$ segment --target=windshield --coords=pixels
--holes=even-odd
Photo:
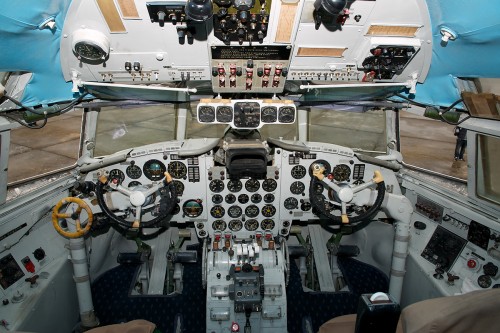
[[[126,149],[158,142],[176,140],[176,126],[179,113],[174,104],[160,105],[134,106],[126,107],[122,106],[101,108],[97,122],[95,156],[102,156]],[[334,108],[330,106],[310,107],[304,111],[306,115],[308,141],[330,143],[365,151],[376,152],[375,154],[382,154],[386,152],[387,141],[385,127],[385,112],[381,110],[370,110],[366,112],[359,112],[360,110]],[[222,138],[228,127],[224,124],[205,124],[197,122],[196,104],[192,102],[191,109],[187,111],[186,138]],[[259,129],[261,139],[265,140],[270,137],[288,140],[298,140],[298,121],[292,124],[265,125]]]

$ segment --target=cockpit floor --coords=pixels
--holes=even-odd
[[[186,333],[196,333],[205,332],[206,305],[205,292],[202,287],[201,274],[201,264],[184,264],[183,285],[183,293],[171,296],[133,296],[129,293],[133,287],[132,282],[138,270],[138,265],[120,265],[101,275],[92,285],[93,299],[96,313],[102,325],[106,325],[138,319],[144,319],[155,323],[162,333],[175,332],[176,318],[178,314],[182,320],[182,331]],[[388,291],[388,279],[386,275],[376,268],[351,258],[339,258],[338,262],[350,291],[342,292],[303,292],[299,271],[297,265],[292,261],[289,285],[287,289],[288,325],[288,333],[303,333],[303,319],[308,317],[314,332],[318,331],[320,325],[333,317],[356,312],[359,296],[364,293],[371,293],[379,291]]]

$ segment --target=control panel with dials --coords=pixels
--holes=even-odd
[[[341,186],[361,184],[371,179],[375,170],[381,170],[387,184],[396,184],[394,174],[376,166],[360,162],[350,149],[330,144],[319,144],[311,143],[309,152],[290,151],[279,147],[267,146],[269,150],[269,158],[264,166],[263,172],[231,174],[231,170],[237,171],[220,162],[218,157],[225,144],[205,153],[185,157],[177,150],[169,150],[170,145],[160,144],[151,145],[146,149],[139,147],[132,150],[126,162],[105,167],[112,182],[132,189],[136,188],[141,189],[163,181],[165,171],[169,172],[173,179],[177,196],[177,201],[169,223],[193,223],[198,237],[203,238],[234,236],[240,238],[287,236],[293,223],[306,223],[310,220],[317,220],[316,212],[312,207],[309,197],[309,189],[311,181],[311,165],[318,162],[325,167],[328,178]],[[339,201],[334,192],[326,186],[318,184],[315,192],[324,196],[328,210],[333,213],[340,210]],[[144,211],[146,215],[156,210],[147,205],[159,204],[156,198],[146,199]],[[123,202],[128,202],[127,198],[120,199],[121,194],[114,191],[113,204],[117,207]],[[88,180],[94,181],[101,170],[87,175]],[[244,162],[252,163],[251,159]]]
[[[256,129],[261,127],[266,124],[291,124],[295,122],[296,118],[296,107],[293,101],[285,100],[246,100],[212,99],[202,99],[197,107],[197,116],[198,122],[208,124],[227,124],[236,129]]]

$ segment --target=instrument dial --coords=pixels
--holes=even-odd
[[[128,184],[128,188],[133,188],[137,186],[141,186],[142,184],[140,182],[136,181],[132,181]]]
[[[125,177],[125,175],[121,170],[117,169],[112,169],[109,173],[109,179],[112,180],[116,180],[120,184],[124,181]]]
[[[263,216],[267,217],[271,217],[275,215],[276,211],[276,207],[275,207],[272,205],[266,205],[262,208],[261,212]]]
[[[234,193],[239,192],[242,188],[242,184],[240,180],[230,180],[227,185],[227,187],[229,191]]]
[[[131,178],[132,179],[137,179],[141,177],[142,175],[142,171],[140,167],[135,164],[131,164],[131,165],[127,167],[126,172],[127,176]]]
[[[340,181],[348,181],[351,174],[351,170],[349,166],[345,164],[339,164],[333,168],[332,173],[334,177],[335,180]]]
[[[227,225],[225,221],[221,220],[215,220],[212,224],[212,229],[218,231],[224,231],[226,229]]]
[[[203,211],[203,207],[200,199],[191,199],[189,200],[188,200],[184,203],[182,208],[184,215],[192,218],[197,217],[201,215]]]
[[[291,171],[291,174],[294,179],[301,179],[306,175],[307,171],[305,167],[301,165],[297,165],[293,167]]]
[[[90,42],[79,42],[74,45],[74,50],[77,55],[83,59],[90,61],[100,61],[104,60],[107,56],[109,51],[108,51],[97,45]]]
[[[275,226],[275,222],[273,220],[269,219],[264,219],[261,223],[261,229],[266,230],[272,230]]]
[[[224,189],[224,182],[221,180],[217,179],[210,181],[209,187],[210,191],[214,192],[215,193],[219,193],[223,191]]]
[[[278,115],[279,122],[284,123],[293,123],[295,120],[295,110],[293,107],[283,106],[285,107],[280,107],[279,112],[279,117]]]
[[[245,184],[245,189],[249,192],[255,192],[259,190],[260,186],[260,184],[258,180],[254,179],[248,179]]]
[[[185,177],[187,173],[187,168],[185,164],[179,161],[174,161],[168,164],[168,171],[173,178],[175,178],[180,179]]]
[[[214,107],[210,106],[200,106],[198,109],[198,118],[199,122],[203,123],[207,123],[214,122],[215,120],[215,111]]]
[[[212,202],[215,204],[219,204],[223,202],[223,197],[219,194],[217,194],[212,196]]]
[[[485,289],[490,287],[492,283],[492,280],[490,276],[486,275],[480,275],[477,280],[478,284],[481,288],[485,288]]]
[[[228,123],[232,121],[233,119],[233,112],[232,107],[228,106],[219,106],[218,108],[217,106],[216,117],[217,121],[219,122]]]
[[[244,225],[246,230],[251,231],[255,231],[259,226],[259,224],[257,220],[254,219],[250,219],[246,221]]]
[[[290,185],[290,189],[291,193],[298,195],[304,192],[305,188],[305,186],[302,182],[298,181],[295,181]]]
[[[289,210],[295,209],[298,208],[298,201],[297,199],[293,197],[288,197],[290,198],[285,199],[284,203],[284,207]]]
[[[239,206],[234,205],[234,206],[229,207],[228,211],[228,215],[232,218],[236,218],[241,216],[242,214],[242,208]]]
[[[266,203],[270,203],[274,202],[275,198],[274,194],[268,193],[264,195],[264,202]]]
[[[265,179],[262,184],[262,188],[267,192],[273,192],[277,187],[277,183],[274,179],[268,178],[269,179]]]
[[[312,170],[313,165],[318,164],[320,164],[325,169],[323,173],[326,177],[331,171],[331,167],[329,163],[327,161],[323,160],[317,160],[312,163],[311,164],[309,168],[309,174],[312,178],[313,175]]]
[[[277,121],[277,108],[273,106],[267,106],[263,108],[262,107],[261,115],[261,119],[263,123],[273,123]]]
[[[259,212],[259,208],[255,205],[251,205],[247,207],[246,207],[245,211],[245,215],[248,217],[252,218],[258,216]]]
[[[173,184],[175,187],[177,196],[182,196],[183,193],[185,188],[183,183],[177,180],[173,180]]]
[[[249,198],[247,194],[242,194],[238,196],[238,202],[242,204],[246,204],[249,200]]]
[[[229,229],[236,232],[241,230],[243,226],[243,223],[239,220],[231,220],[229,223]]]
[[[231,204],[235,202],[236,200],[236,198],[234,194],[230,193],[225,196],[225,199],[226,203]]]
[[[165,166],[161,161],[153,159],[148,161],[144,164],[143,169],[144,174],[149,180],[156,181],[160,180],[164,178],[164,174],[166,170]]]
[[[260,194],[256,193],[252,195],[251,198],[252,203],[257,203],[261,202],[262,198],[262,196]]]
[[[216,218],[220,218],[224,216],[225,212],[224,208],[222,206],[218,205],[217,205],[213,207],[212,207],[210,211],[212,217]]]

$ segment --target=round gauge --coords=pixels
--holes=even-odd
[[[260,194],[256,193],[252,195],[251,198],[252,203],[258,203],[262,201],[262,196]]]
[[[225,196],[225,199],[226,203],[231,204],[235,202],[236,200],[236,199],[235,195],[230,193]]]
[[[267,203],[271,203],[275,200],[275,196],[273,194],[269,193],[264,195],[264,202]]]
[[[182,210],[185,216],[191,217],[192,218],[200,216],[203,211],[203,207],[201,201],[202,200],[200,200],[191,199],[186,201],[183,205]]]
[[[289,210],[295,209],[298,208],[298,201],[297,199],[293,197],[288,197],[290,198],[285,199],[284,203],[284,207]]]
[[[490,276],[486,275],[482,275],[477,278],[478,285],[482,288],[488,288],[491,286],[492,282],[492,280]]]
[[[229,223],[229,229],[233,231],[240,231],[242,229],[243,225],[241,221],[239,220],[231,220]]]
[[[173,178],[180,179],[185,177],[187,173],[187,168],[185,164],[179,161],[174,161],[168,164],[168,171]]]
[[[142,175],[142,171],[140,167],[135,164],[131,164],[131,165],[127,167],[126,172],[127,176],[131,178],[132,179],[137,179],[141,177]]]
[[[345,181],[349,180],[350,174],[351,174],[351,170],[349,166],[345,164],[341,164],[337,165],[333,168],[332,173],[334,177],[335,180],[340,181]]]
[[[183,183],[177,180],[173,180],[173,184],[175,187],[177,196],[182,196],[183,193],[185,188]]]
[[[245,211],[245,215],[248,217],[252,218],[258,216],[259,212],[259,208],[255,205],[251,205],[247,207],[246,207]]]
[[[251,231],[255,231],[259,226],[259,224],[257,220],[254,219],[250,219],[246,221],[244,225],[246,230]]]
[[[222,220],[215,220],[212,224],[212,229],[218,231],[224,231],[226,228],[226,222]]]
[[[101,62],[105,60],[108,56],[110,51],[110,43],[107,37],[102,33],[96,30],[90,29],[79,29],[72,33],[72,46],[74,54],[80,59],[92,62]]]
[[[301,210],[304,211],[309,211],[312,207],[311,203],[307,201],[304,201],[301,205]]]
[[[216,218],[220,218],[224,216],[225,212],[224,208],[222,206],[218,205],[217,205],[213,207],[212,207],[210,211],[212,217]]]
[[[242,194],[238,196],[238,202],[242,204],[246,204],[249,200],[249,196],[246,194]]]
[[[317,194],[322,194],[323,190],[324,190],[324,186],[320,183],[316,183],[316,185],[314,189],[314,192]]]
[[[273,106],[265,106],[267,107],[263,107],[261,111],[261,119],[263,123],[273,123],[277,121],[277,108]]]
[[[229,191],[234,193],[239,192],[242,188],[242,184],[240,180],[230,180],[227,185],[227,187]]]
[[[116,179],[120,184],[124,181],[125,177],[125,175],[121,170],[117,169],[112,169],[109,173],[109,179],[114,180]]]
[[[266,205],[262,208],[261,212],[263,216],[268,217],[273,217],[276,212],[276,208],[272,205]]]
[[[255,0],[232,0],[233,4],[233,5],[237,10],[241,11],[245,11],[249,10],[253,8],[255,4]]]
[[[211,192],[217,193],[222,192],[224,189],[224,182],[221,180],[217,179],[210,181],[209,188]]]
[[[296,179],[301,179],[305,176],[307,171],[305,167],[301,165],[297,165],[292,168],[291,173],[292,177]]]
[[[305,189],[305,185],[301,182],[299,181],[295,181],[290,185],[290,189],[291,193],[298,195],[299,194],[303,193]]]
[[[275,222],[273,220],[269,219],[264,219],[261,223],[261,229],[266,230],[272,230],[275,226]]]
[[[210,123],[215,121],[215,111],[214,107],[210,106],[200,106],[198,109],[198,121],[202,123]]]
[[[166,170],[165,166],[161,161],[153,159],[146,162],[143,167],[143,171],[145,176],[150,180],[155,181],[160,180],[164,178],[164,174]]]
[[[228,123],[232,121],[233,119],[233,112],[232,107],[228,106],[218,106],[216,112],[216,118],[218,122]]]
[[[313,175],[312,170],[312,166],[316,164],[320,164],[325,169],[324,174],[325,176],[329,174],[331,171],[331,167],[329,163],[327,161],[323,160],[317,160],[312,163],[311,164],[309,168],[309,174],[312,178]]]
[[[212,202],[215,204],[219,204],[223,202],[223,197],[219,194],[217,194],[212,196]]]
[[[245,189],[249,192],[255,192],[259,190],[260,186],[260,184],[258,180],[254,179],[248,179],[245,184]]]
[[[274,179],[268,178],[269,179],[265,179],[262,184],[262,188],[267,192],[273,192],[277,187],[277,183]]]
[[[136,181],[132,181],[128,184],[128,188],[133,188],[137,186],[141,186],[142,184],[140,182]]]
[[[293,123],[295,120],[295,109],[292,107],[286,106],[279,108],[279,117],[278,115],[279,122],[284,123]]]
[[[234,205],[234,206],[229,207],[228,211],[228,215],[232,218],[236,218],[242,215],[242,208],[239,206]]]

